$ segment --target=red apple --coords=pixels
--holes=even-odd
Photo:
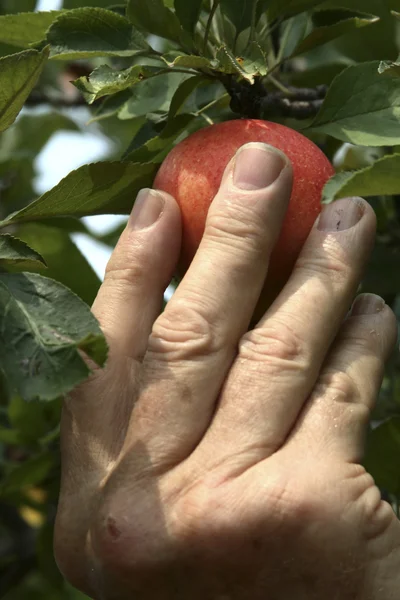
[[[256,313],[259,317],[279,292],[287,280],[304,243],[321,209],[321,196],[324,185],[334,173],[332,165],[320,149],[311,141],[299,133],[285,126],[272,122],[257,120],[233,120],[201,129],[181,142],[171,151],[162,164],[155,180],[154,187],[168,192],[175,198],[181,209],[183,224],[183,239],[178,271],[181,276],[186,272],[198,248],[204,231],[206,218],[209,207],[219,188],[222,176],[227,164],[241,146],[249,142],[265,142],[283,151],[292,163],[294,176],[293,187],[290,202],[279,238],[272,255],[267,278]]]

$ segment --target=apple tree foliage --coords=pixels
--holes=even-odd
[[[103,214],[129,214],[138,189],[151,185],[161,162],[175,144],[189,134],[209,124],[242,117],[263,118],[286,124],[314,140],[335,164],[336,174],[325,186],[323,203],[354,194],[368,198],[378,217],[378,238],[361,290],[381,294],[400,318],[400,0],[114,0],[65,0],[59,10],[38,13],[35,0],[0,0],[0,596],[10,600],[83,598],[66,585],[55,566],[52,551],[52,530],[59,484],[59,426],[62,397],[89,375],[82,351],[101,367],[107,359],[107,345],[89,308],[101,283],[70,235],[83,232],[113,247],[122,228],[97,237],[80,217]],[[396,512],[400,496],[400,360],[395,352],[387,368],[378,404],[371,422],[365,463]],[[36,159],[54,133],[88,131],[111,140],[109,154],[104,161],[79,167],[41,196],[35,191]]]

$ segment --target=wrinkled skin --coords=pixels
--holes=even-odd
[[[383,502],[371,476],[360,466],[369,416],[381,384],[384,365],[396,342],[396,320],[391,310],[377,296],[362,296],[351,306],[374,242],[376,222],[372,208],[362,199],[344,199],[326,208],[310,233],[290,280],[256,327],[248,329],[290,195],[292,180],[291,166],[265,148],[249,146],[230,163],[209,213],[205,234],[196,257],[165,311],[160,315],[163,292],[177,264],[180,246],[180,212],[172,196],[149,195],[144,205],[153,219],[158,215],[157,202],[164,204],[161,215],[153,224],[135,211],[108,265],[106,277],[93,307],[111,346],[108,364],[65,400],[62,427],[62,486],[56,525],[55,550],[58,565],[70,582],[97,600],[398,600],[400,592],[400,526],[390,506]]]

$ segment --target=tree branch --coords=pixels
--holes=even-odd
[[[88,105],[83,96],[79,96],[75,98],[71,99],[65,98],[61,96],[49,96],[42,92],[36,91],[32,91],[25,103],[25,106],[32,107],[41,105],[48,104],[56,108],[65,108],[85,106],[87,107]]]
[[[237,81],[235,76],[222,76],[222,81],[231,97],[231,110],[245,117],[257,119],[262,119],[274,117],[290,117],[298,119],[307,119],[316,115],[320,109],[327,92],[327,86],[318,86],[314,88],[298,88],[291,86],[286,86],[285,90],[267,90],[259,77],[253,85],[245,81]]]

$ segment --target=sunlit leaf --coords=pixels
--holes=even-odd
[[[45,38],[47,30],[54,21],[61,13],[61,11],[50,11],[48,12],[22,13],[16,14],[11,14],[0,16],[0,41],[18,47],[26,47]]]
[[[108,214],[129,213],[133,205],[136,195],[141,188],[151,186],[155,171],[154,165],[142,165],[129,162],[109,162],[105,161],[82,166],[76,170],[71,172],[56,186],[26,207],[6,219],[1,225],[32,221],[45,218],[61,216],[85,216],[97,214]]]
[[[369,146],[379,146],[400,144],[400,79],[395,73],[379,74],[379,60],[348,67],[334,79],[322,107],[311,126],[313,130],[330,135],[346,142]]]
[[[102,97],[120,92],[153,75],[159,71],[159,69],[140,65],[136,65],[122,71],[117,71],[106,65],[102,65],[94,70],[89,77],[82,77],[74,81],[74,85],[81,91],[89,104]]]
[[[48,57],[48,49],[46,48],[41,52],[34,50],[28,50],[5,57],[0,59],[0,132],[4,130],[13,123],[30,93],[34,87],[43,69],[45,63]]]
[[[331,178],[325,186],[323,193],[323,198],[325,202],[329,202],[337,198],[356,196],[366,196],[393,195],[400,194],[400,180],[399,176],[400,168],[400,154],[387,155],[373,163],[372,165],[358,171],[337,173],[333,178]]]
[[[51,47],[50,57],[57,59],[79,59],[97,56],[131,56],[151,52],[150,48],[146,41],[144,36],[133,27],[126,18],[114,12],[100,8],[79,8],[74,10],[62,13],[51,26],[47,32],[46,41]]]

